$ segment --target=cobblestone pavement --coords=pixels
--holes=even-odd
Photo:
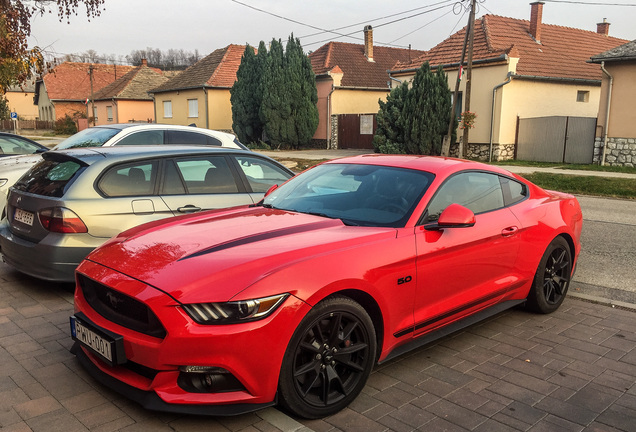
[[[346,410],[326,419],[310,421],[294,419],[273,408],[237,417],[213,418],[156,413],[148,411],[100,385],[84,372],[71,354],[68,317],[73,311],[71,286],[47,283],[22,276],[0,262],[0,426],[3,431],[150,431],[154,432],[169,431],[412,431],[636,431],[636,310],[614,308],[569,297],[559,311],[550,315],[537,315],[514,309],[382,365],[377,366],[363,392]]]

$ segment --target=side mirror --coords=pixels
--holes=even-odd
[[[475,225],[475,217],[473,212],[467,208],[458,204],[454,203],[446,208],[441,214],[438,219],[437,224],[431,225],[429,229],[436,230],[434,229],[471,227]]]

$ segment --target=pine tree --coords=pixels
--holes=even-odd
[[[381,153],[391,154],[396,153],[406,153],[406,149],[404,141],[404,131],[400,119],[404,106],[404,102],[409,89],[407,84],[403,84],[393,88],[387,98],[386,102],[379,100],[380,109],[376,117],[377,127],[373,140],[373,144],[377,151]]]
[[[232,87],[230,91],[231,97],[233,128],[240,141],[247,143],[258,142],[261,138],[263,126],[259,116],[259,111],[262,99],[261,72],[262,71],[261,64],[266,56],[266,49],[264,43],[260,43],[258,55],[255,55],[253,47],[247,45],[237,72],[237,79]]]
[[[440,154],[442,142],[448,124],[451,106],[451,95],[446,75],[441,67],[434,74],[428,63],[424,63],[421,68],[417,71],[409,89],[405,88],[391,98],[391,103],[382,104],[378,118],[378,129],[380,133],[374,140],[376,147],[383,152],[394,152],[398,151],[410,154]],[[399,96],[403,102],[400,108]],[[398,89],[407,86],[402,84]]]
[[[284,121],[289,118],[291,114],[291,107],[289,103],[289,97],[287,96],[286,81],[283,46],[280,40],[273,39],[270,45],[270,49],[264,65],[262,76],[263,97],[259,113],[261,121],[264,125],[264,127],[267,137],[271,142],[273,146],[278,148],[286,142],[287,134],[287,126]]]

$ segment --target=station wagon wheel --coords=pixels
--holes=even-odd
[[[301,322],[290,342],[283,361],[279,385],[279,393],[282,405],[297,415],[307,418],[318,418],[333,414],[347,406],[360,392],[364,386],[375,362],[376,344],[376,336],[372,321],[366,311],[356,301],[343,297],[333,297],[325,300],[314,307]]]
[[[528,308],[536,312],[543,313],[551,313],[558,309],[565,298],[569,285],[572,269],[572,262],[570,249],[568,243],[561,237],[557,237],[550,243],[543,256],[534,278],[534,282],[527,299],[527,304]]]

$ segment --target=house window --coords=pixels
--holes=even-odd
[[[172,118],[172,102],[170,101],[163,101],[163,113],[164,111],[163,117],[166,118]]]
[[[113,113],[112,106],[107,106],[107,121],[112,122],[113,120]]]
[[[198,116],[198,99],[188,99],[188,117],[191,118],[197,118]]]
[[[577,90],[577,102],[589,102],[589,96],[590,92],[588,91],[583,91],[579,90],[578,92]]]

